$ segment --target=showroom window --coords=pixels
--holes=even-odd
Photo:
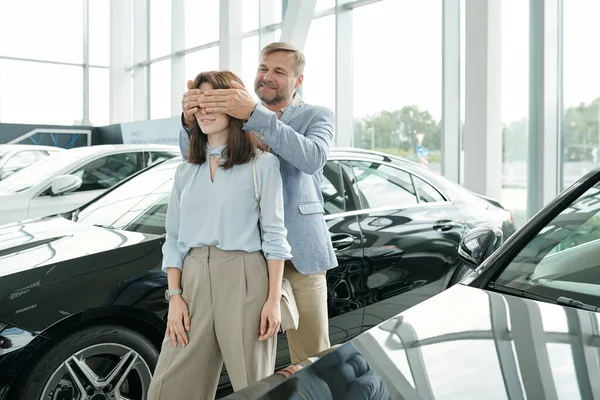
[[[382,1],[353,9],[353,102],[354,126],[354,147],[379,150],[420,162],[416,147],[421,145],[428,150],[427,158],[428,168],[436,172],[441,172],[441,161],[442,63],[442,0],[423,0],[419,1]]]
[[[561,136],[562,150],[562,182],[561,189],[567,188],[583,175],[600,164],[600,56],[596,50],[595,39],[600,36],[600,25],[597,20],[600,13],[600,2],[596,0],[563,1],[564,16],[563,23],[563,119]]]

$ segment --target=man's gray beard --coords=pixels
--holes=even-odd
[[[264,104],[271,105],[277,104],[283,101],[285,97],[277,95],[276,96],[269,99],[262,97],[258,94],[258,91],[255,92],[259,98]]]

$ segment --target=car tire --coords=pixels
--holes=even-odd
[[[158,359],[159,351],[148,339],[134,330],[114,325],[103,325],[90,327],[68,335],[52,346],[33,367],[28,375],[24,377],[17,399],[31,399],[76,398],[82,388],[87,394],[90,399],[96,394],[109,394],[120,393],[131,399],[144,399],[150,380]],[[102,378],[106,378],[116,371],[120,372],[107,382],[101,382]],[[74,373],[79,382],[72,380]],[[88,372],[93,371],[97,380]],[[124,386],[127,393],[123,394]]]

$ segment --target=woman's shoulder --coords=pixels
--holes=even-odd
[[[183,176],[192,172],[201,166],[197,164],[193,164],[187,161],[182,161],[178,166],[175,172],[177,176]]]
[[[279,159],[273,154],[269,152],[265,152],[259,151],[257,152],[256,161],[257,165],[267,168],[275,168],[273,167],[279,168]]]

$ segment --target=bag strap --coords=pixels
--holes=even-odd
[[[261,242],[263,236],[261,216],[260,199],[258,187],[258,181],[256,169],[256,162],[257,154],[255,154],[252,161],[253,176],[254,186],[254,198],[257,205],[258,213],[259,230],[260,232]]]

